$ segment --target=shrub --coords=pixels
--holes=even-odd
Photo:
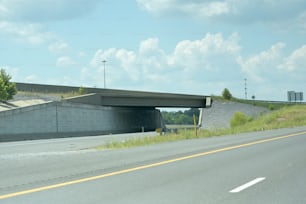
[[[274,110],[274,106],[271,104],[269,104],[268,108],[270,109],[268,110],[272,110],[270,111]]]
[[[236,112],[233,117],[230,121],[230,124],[231,128],[232,128],[246,124],[248,122],[248,118],[244,113],[240,112]]]

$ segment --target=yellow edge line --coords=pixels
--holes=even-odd
[[[305,132],[296,133],[278,137],[267,139],[260,140],[248,143],[232,146],[205,152],[195,154],[187,156],[177,158],[164,161],[150,164],[136,167],[118,171],[113,172],[100,175],[71,181],[61,183],[42,187],[32,189],[13,193],[2,195],[0,196],[0,200],[14,197],[33,193],[48,190],[57,188],[71,185],[90,181],[96,180],[121,174],[132,172],[140,170],[159,166],[176,162],[203,156],[217,153],[232,150],[250,146],[263,143],[275,141],[301,135],[306,134],[306,130]]]

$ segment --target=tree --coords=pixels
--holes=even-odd
[[[228,89],[226,88],[225,88],[222,93],[223,98],[227,100],[231,100],[232,99],[232,95]]]
[[[194,113],[198,118],[199,116],[200,110],[197,108],[191,108],[189,109],[184,111],[184,115],[185,114],[190,117],[193,118]]]
[[[167,124],[182,124],[184,125],[189,124],[193,124],[193,115],[195,114],[197,118],[199,118],[199,114],[200,110],[197,108],[192,108],[183,112],[184,111],[171,112],[163,111],[162,114],[163,119],[166,125]]]
[[[6,101],[12,99],[15,94],[17,93],[16,84],[11,82],[10,83],[11,77],[11,76],[7,74],[5,70],[3,69],[1,69],[0,72],[0,100]]]

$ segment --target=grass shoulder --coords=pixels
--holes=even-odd
[[[235,134],[243,133],[248,132],[252,132],[275,129],[295,127],[302,126],[306,126],[306,105],[295,105],[293,106],[285,106],[277,110],[275,110],[266,115],[262,115],[257,118],[253,120],[250,120],[242,125],[231,128],[224,129],[206,130],[198,130],[196,135],[194,130],[181,130],[176,134],[174,133],[162,135],[158,135],[153,137],[148,137],[128,139],[124,141],[113,141],[103,145],[94,148],[99,150],[106,149],[129,148],[133,147],[158,144],[166,142],[171,142],[183,140],[188,140],[192,139],[205,138]]]

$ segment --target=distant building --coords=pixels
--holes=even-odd
[[[288,101],[291,102],[303,101],[303,92],[288,91],[287,93],[288,97]]]

